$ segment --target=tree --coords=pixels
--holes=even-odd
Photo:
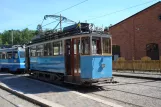
[[[9,45],[7,41],[6,41],[5,45]]]
[[[29,40],[30,42],[35,35],[36,33],[36,31],[32,30],[30,30],[27,28],[20,31],[21,30],[14,30],[10,31],[12,30],[5,31],[2,33],[0,33],[0,44],[7,44],[5,43],[10,44],[12,44],[12,32],[13,34],[13,44],[16,45],[20,45],[24,44],[29,43]]]

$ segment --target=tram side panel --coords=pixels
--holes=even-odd
[[[19,59],[18,57],[18,63],[16,64],[20,64],[16,67],[19,69],[16,69],[24,72],[25,68],[25,52],[22,52],[18,51],[18,55]]]
[[[107,79],[111,79],[112,77],[112,56],[81,56],[81,76],[82,80],[94,80]]]
[[[6,59],[1,59],[1,62],[0,67],[1,65],[1,70],[5,69],[3,68],[8,68],[8,60]]]
[[[63,73],[64,75],[65,71],[64,56],[51,56],[49,57],[31,57],[30,60],[30,68],[33,72],[35,70],[37,71],[48,72],[59,73]]]

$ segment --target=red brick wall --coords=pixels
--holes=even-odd
[[[110,34],[112,35],[113,45],[120,45],[121,57],[125,57],[125,59],[130,60],[134,56],[135,59],[141,59],[141,57],[146,56],[146,44],[150,43],[154,43],[158,44],[159,48],[159,54],[161,57],[161,20],[158,19],[159,15],[161,15],[161,3],[159,3],[155,5],[133,16],[110,28]]]

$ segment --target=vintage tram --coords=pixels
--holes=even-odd
[[[50,81],[62,81],[68,83],[76,84],[81,85],[90,85],[94,83],[103,82],[107,82],[112,81],[112,56],[111,39],[111,35],[105,34],[103,32],[99,32],[93,31],[91,30],[88,23],[80,23],[70,26],[66,27],[60,32],[49,32],[45,33],[32,41],[32,42],[27,45],[26,52],[26,70],[30,72],[31,76],[36,77],[34,78],[42,79]]]
[[[1,71],[5,71],[13,73],[24,73],[25,69],[25,47],[24,47],[20,45],[13,45],[12,47],[0,49],[0,69]]]

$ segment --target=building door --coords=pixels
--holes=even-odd
[[[146,46],[146,52],[147,56],[151,58],[153,60],[159,60],[159,51],[158,44],[152,43],[148,44]]]
[[[118,45],[113,45],[112,48],[112,58],[115,62],[120,56],[120,46]]]

